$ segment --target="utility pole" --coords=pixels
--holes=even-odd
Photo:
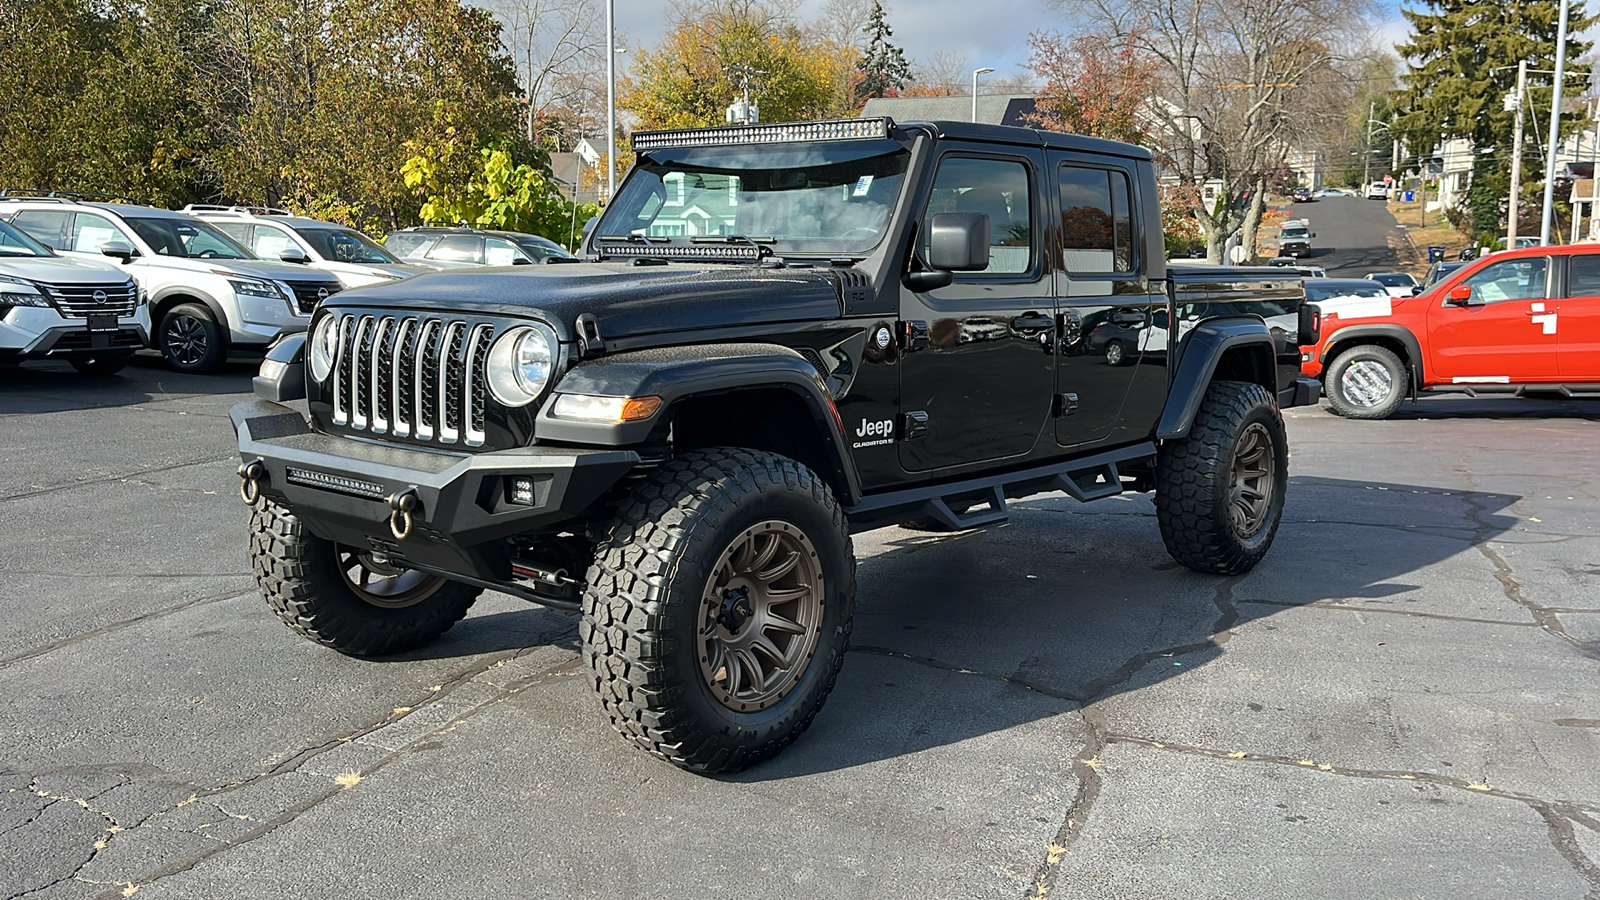
[[[1371,182],[1370,169],[1372,150],[1372,126],[1374,122],[1375,108],[1375,100],[1369,104],[1369,114],[1366,125],[1366,140],[1364,148],[1364,175],[1362,185],[1362,197],[1366,196],[1367,189]]]
[[[1552,103],[1548,135],[1541,226],[1541,245],[1546,246],[1550,244],[1553,215],[1554,170],[1559,142],[1559,130],[1569,18],[1569,0],[1562,0],[1560,7],[1557,53],[1555,65]]]
[[[1524,100],[1526,87],[1527,61],[1523,60],[1518,63],[1517,86],[1514,99],[1514,126],[1510,181],[1510,196],[1508,208],[1507,249],[1515,249],[1518,223],[1518,208],[1524,123]]]

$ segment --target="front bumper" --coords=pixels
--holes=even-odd
[[[451,453],[395,446],[314,432],[300,412],[272,401],[254,400],[234,406],[230,412],[244,463],[259,461],[266,472],[259,482],[262,495],[288,507],[316,536],[360,549],[376,549],[393,558],[489,581],[508,581],[512,575],[503,538],[515,534],[554,529],[578,517],[640,462],[633,451],[533,447],[473,454]],[[407,491],[415,492],[414,533],[401,542],[390,531],[390,498]],[[533,480],[533,505],[510,503],[509,479],[514,476]]]
[[[1279,409],[1301,406],[1312,406],[1317,404],[1321,396],[1321,383],[1316,379],[1302,376],[1295,379],[1294,383],[1279,390]]]
[[[0,359],[15,361],[29,359],[65,359],[123,353],[130,354],[148,344],[148,332],[142,311],[116,319],[114,330],[90,332],[86,319],[62,317],[54,309],[36,308],[15,308],[0,318]]]

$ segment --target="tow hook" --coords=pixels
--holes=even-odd
[[[406,540],[413,532],[413,512],[419,503],[415,488],[409,488],[389,496],[387,501],[392,511],[389,520],[390,529],[396,540]]]
[[[260,482],[267,474],[263,458],[258,457],[252,461],[240,465],[237,471],[241,479],[240,496],[247,505],[255,506],[261,497]]]

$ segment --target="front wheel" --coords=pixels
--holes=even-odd
[[[222,329],[208,309],[196,303],[184,303],[173,308],[162,317],[157,344],[169,366],[181,372],[194,373],[208,373],[218,370],[226,361],[226,339]]]
[[[1254,383],[1221,381],[1210,384],[1187,436],[1164,443],[1157,461],[1155,502],[1160,530],[1170,556],[1194,571],[1232,575],[1247,572],[1267,554],[1281,519],[1287,487],[1287,439],[1282,417],[1270,392]]]
[[[772,453],[721,448],[688,453],[662,466],[623,503],[598,546],[587,579],[581,633],[600,702],[615,728],[638,746],[682,768],[703,773],[737,771],[775,755],[809,726],[832,688],[843,660],[851,625],[855,584],[853,551],[844,514],[826,483],[804,465]]]
[[[1344,417],[1358,419],[1385,419],[1392,415],[1404,401],[1407,374],[1405,366],[1397,355],[1385,347],[1374,345],[1360,345],[1340,354],[1329,367],[1325,380],[1330,406],[1335,413]]]
[[[313,536],[288,509],[262,498],[251,515],[250,544],[255,581],[274,613],[295,632],[351,656],[368,657],[410,650],[431,642],[462,618],[481,593],[481,589],[392,564],[369,551],[342,545]]]
[[[1127,358],[1126,346],[1121,340],[1113,339],[1106,344],[1104,351],[1104,357],[1107,365],[1115,367],[1123,365]]]

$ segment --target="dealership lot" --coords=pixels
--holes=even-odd
[[[117,378],[87,379],[58,364],[0,371],[0,692],[0,896],[209,898],[345,896],[694,897],[1577,897],[1600,892],[1600,460],[1600,402],[1429,400],[1386,422],[1347,422],[1314,408],[1288,411],[1293,477],[1284,524],[1268,560],[1246,577],[1212,578],[1181,570],[1163,551],[1148,497],[1135,494],[1082,507],[1055,496],[1023,502],[1005,526],[937,538],[892,528],[857,536],[860,586],[854,642],[837,689],[810,732],[778,759],[726,780],[690,776],[629,748],[598,715],[570,617],[487,594],[464,622],[424,651],[379,661],[350,660],[293,635],[268,612],[251,583],[227,409],[249,390],[250,364],[212,378],[177,375],[142,359]]]

